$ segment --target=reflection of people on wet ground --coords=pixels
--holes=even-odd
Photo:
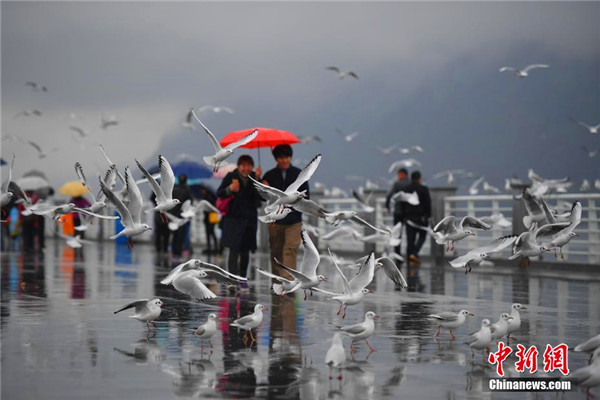
[[[42,251],[44,244],[44,218],[45,217],[33,214],[25,216],[21,212],[25,210],[25,206],[22,202],[16,206],[19,213],[19,222],[22,240],[22,250],[25,252],[36,251]],[[38,195],[35,192],[29,191],[26,193],[31,200],[32,204],[36,204],[40,199]],[[36,244],[36,239],[37,241],[37,247]]]
[[[193,201],[193,195],[191,190],[187,184],[187,175],[181,173],[178,177],[178,184],[174,186],[172,193],[172,198],[180,200],[180,204],[178,204],[168,212],[181,219],[181,211],[183,203],[188,200]],[[173,257],[179,259],[182,255],[183,248],[186,240],[186,235],[189,235],[190,221],[181,226],[173,233],[172,248]]]
[[[243,338],[244,332],[236,328],[229,325],[229,323],[243,315],[251,314],[254,306],[247,299],[237,296],[232,298],[223,298],[219,305],[218,319],[219,329],[222,334],[223,351],[224,353],[223,360],[224,372],[218,379],[218,383],[216,387],[218,391],[241,397],[250,397],[254,395],[256,387],[256,377],[253,369],[241,363],[239,359],[239,354],[247,349],[247,351],[254,352],[258,351],[256,345],[249,349],[244,346]]]
[[[297,325],[296,302],[296,294],[289,296],[272,296],[269,344],[269,361],[268,378],[269,386],[268,390],[269,394],[269,398],[276,397],[280,397],[285,394],[288,386],[296,381],[302,358]]]
[[[416,264],[407,264],[407,275],[406,279],[408,287],[407,286],[407,291],[412,292],[424,292],[425,286],[421,281],[419,272],[420,268],[420,265],[415,263]]]
[[[402,302],[400,311],[394,324],[395,328],[395,332],[398,337],[406,337],[408,340],[398,340],[394,341],[393,346],[394,351],[397,355],[399,360],[403,361],[416,359],[420,357],[422,343],[431,339],[430,330],[430,325],[422,323],[432,311],[429,303],[419,302]]]

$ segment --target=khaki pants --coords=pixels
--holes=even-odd
[[[269,224],[269,239],[272,273],[289,279],[293,279],[288,273],[275,264],[273,257],[288,267],[295,270],[298,248],[301,242],[301,238],[302,222],[290,225],[285,225]]]

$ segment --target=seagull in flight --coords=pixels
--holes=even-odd
[[[593,158],[597,156],[600,152],[600,149],[596,148],[595,150],[590,150],[586,148],[588,147],[582,146],[582,150],[587,154],[589,158]]]
[[[570,120],[578,124],[583,127],[584,127],[592,134],[598,134],[598,133],[600,129],[600,124],[593,126],[581,121],[577,120],[573,118],[570,118]]]
[[[258,130],[255,130],[236,142],[232,143],[225,147],[222,147],[214,135],[199,119],[191,108],[191,112],[194,117],[201,125],[214,146],[215,154],[211,156],[206,156],[202,158],[207,164],[213,167],[213,171],[216,172],[219,168],[221,163],[223,162],[233,154],[233,150],[239,147],[247,144],[253,140],[258,136]]]
[[[204,105],[199,108],[199,112],[201,113],[206,111],[210,111],[214,113],[219,113],[224,112],[230,114],[234,114],[234,110],[228,107],[224,106],[223,106]]]
[[[513,248],[513,255],[509,257],[509,260],[513,260],[521,256],[524,258],[524,267],[528,266],[531,262],[529,258],[541,255],[545,251],[551,250],[552,249],[546,246],[548,239],[552,240],[552,237],[571,224],[567,222],[562,223],[546,224],[534,231],[523,232],[514,243]]]
[[[153,229],[146,224],[141,222],[141,215],[143,200],[139,189],[128,167],[125,167],[125,179],[129,202],[127,206],[107,187],[100,178],[100,186],[102,191],[108,200],[114,204],[121,218],[121,222],[124,228],[117,234],[110,237],[111,240],[121,236],[129,236],[128,247],[132,249],[133,245],[132,237]]]
[[[22,115],[23,116],[29,117],[30,116],[38,116],[38,117],[42,116],[42,112],[36,109],[33,109],[29,110],[25,110],[20,112],[15,115],[15,119]]]
[[[511,245],[517,240],[518,236],[516,235],[508,235],[499,238],[484,246],[476,248],[461,256],[449,262],[453,268],[465,268],[465,275],[471,271],[472,266],[481,264],[483,260],[489,258],[491,253],[499,252]]]
[[[117,116],[113,115],[107,117],[103,114],[101,117],[101,128],[104,130],[112,126],[115,126],[119,124],[119,122],[116,117]]]
[[[43,151],[40,146],[36,143],[32,141],[27,141],[27,143],[37,150],[39,159],[43,159],[44,158],[50,154],[59,150],[59,148],[55,147],[48,151]]]
[[[441,244],[446,243],[446,250],[454,250],[454,244],[455,242],[463,239],[468,236],[474,236],[475,233],[467,228],[490,230],[491,226],[483,222],[476,218],[469,216],[465,216],[461,221],[458,227],[455,225],[456,217],[451,215],[444,218],[433,228],[433,232],[440,234],[440,237],[436,239],[436,243]],[[448,248],[452,242],[452,249]]]
[[[153,192],[156,194],[156,207],[153,208],[154,211],[159,211],[165,220],[164,213],[181,203],[179,199],[173,199],[172,194],[175,179],[173,170],[165,157],[159,154],[158,160],[159,170],[161,182],[158,184],[155,178],[136,160],[137,165],[147,179]]]
[[[397,148],[399,144],[397,143],[390,146],[386,147],[375,146],[377,150],[379,150],[381,153],[385,155],[389,155]]]
[[[351,71],[341,71],[338,67],[334,66],[331,66],[326,68],[326,70],[334,71],[337,75],[340,80],[341,80],[347,77],[351,77],[357,79],[358,81],[359,77],[355,72]]]
[[[46,86],[40,85],[38,83],[31,81],[25,83],[25,86],[29,86],[36,92],[42,91],[43,92],[47,92],[48,90]]]
[[[88,130],[85,130],[82,128],[75,126],[70,126],[69,129],[75,132],[82,138],[86,137],[87,136],[92,132]]]
[[[533,70],[534,69],[545,69],[550,67],[549,65],[543,64],[531,64],[521,70],[515,69],[517,68],[507,66],[500,68],[499,72],[504,72],[509,71],[513,72],[516,77],[523,78],[529,76],[529,71]]]
[[[191,109],[187,112],[185,120],[182,124],[183,127],[189,130],[195,130],[196,127],[195,126],[192,121],[193,114]]]
[[[411,159],[407,159],[396,161],[390,165],[388,169],[388,173],[391,173],[396,171],[400,168],[404,168],[421,167],[421,163],[418,161],[414,159],[410,158]]]
[[[299,174],[295,181],[287,187],[285,191],[282,191],[276,188],[262,184],[254,179],[250,176],[249,178],[253,183],[255,187],[260,193],[264,194],[269,198],[277,197],[277,199],[271,202],[264,210],[269,213],[275,210],[282,212],[285,206],[292,206],[307,196],[306,195],[305,191],[299,192],[300,185],[301,186],[310,179],[320,164],[321,158],[321,154],[317,154]]]
[[[406,148],[399,148],[398,151],[402,154],[407,154],[414,151],[415,152],[423,153],[424,151],[422,147],[418,145],[417,145]]]
[[[343,137],[346,142],[350,142],[361,134],[359,133],[361,132],[355,131],[347,135],[340,130],[341,129],[336,129],[336,131],[339,135]]]

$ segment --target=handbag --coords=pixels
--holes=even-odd
[[[216,201],[216,207],[220,212],[222,216],[224,216],[228,213],[230,208],[231,202],[233,199],[233,195],[232,195],[225,198],[217,198]]]

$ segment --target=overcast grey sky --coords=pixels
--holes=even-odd
[[[204,122],[220,137],[233,130],[262,126],[286,129],[300,135],[319,134],[325,142],[294,146],[298,157],[306,159],[322,152],[323,161],[313,180],[349,187],[343,175],[387,176],[388,164],[404,156],[382,156],[373,145],[422,145],[426,152],[418,157],[426,178],[444,168],[465,168],[486,176],[492,184],[499,185],[513,173],[525,178],[528,167],[547,177],[571,176],[575,180],[600,177],[600,157],[589,160],[580,147],[600,148],[600,135],[593,136],[567,119],[571,116],[595,124],[600,123],[600,2],[538,3],[380,3],[140,2],[124,3],[1,2],[2,132],[36,141],[46,149],[60,144],[61,150],[39,161],[30,145],[2,141],[2,157],[16,153],[16,177],[31,168],[43,169],[55,185],[75,178],[73,164],[80,160],[90,176],[106,165],[95,143],[102,143],[117,164],[134,166],[134,157],[150,165],[159,152],[171,159],[183,151],[199,158],[212,152],[212,147],[201,130],[190,132],[180,126],[188,107],[209,104],[231,106],[236,114],[205,114]],[[522,67],[532,63],[550,63],[551,69],[534,71],[528,79],[519,79],[497,72],[502,65]],[[72,124],[93,130],[83,151],[72,139],[68,126]],[[333,65],[359,73],[361,80],[340,80],[324,68]],[[122,124],[106,131],[99,130],[100,113],[117,115]],[[352,143],[341,142],[335,128],[363,133]],[[48,93],[34,92],[23,84],[32,80],[48,86]],[[24,109],[40,109],[44,116],[12,118]],[[274,164],[263,149],[263,168]],[[426,179],[433,187],[445,182]]]

